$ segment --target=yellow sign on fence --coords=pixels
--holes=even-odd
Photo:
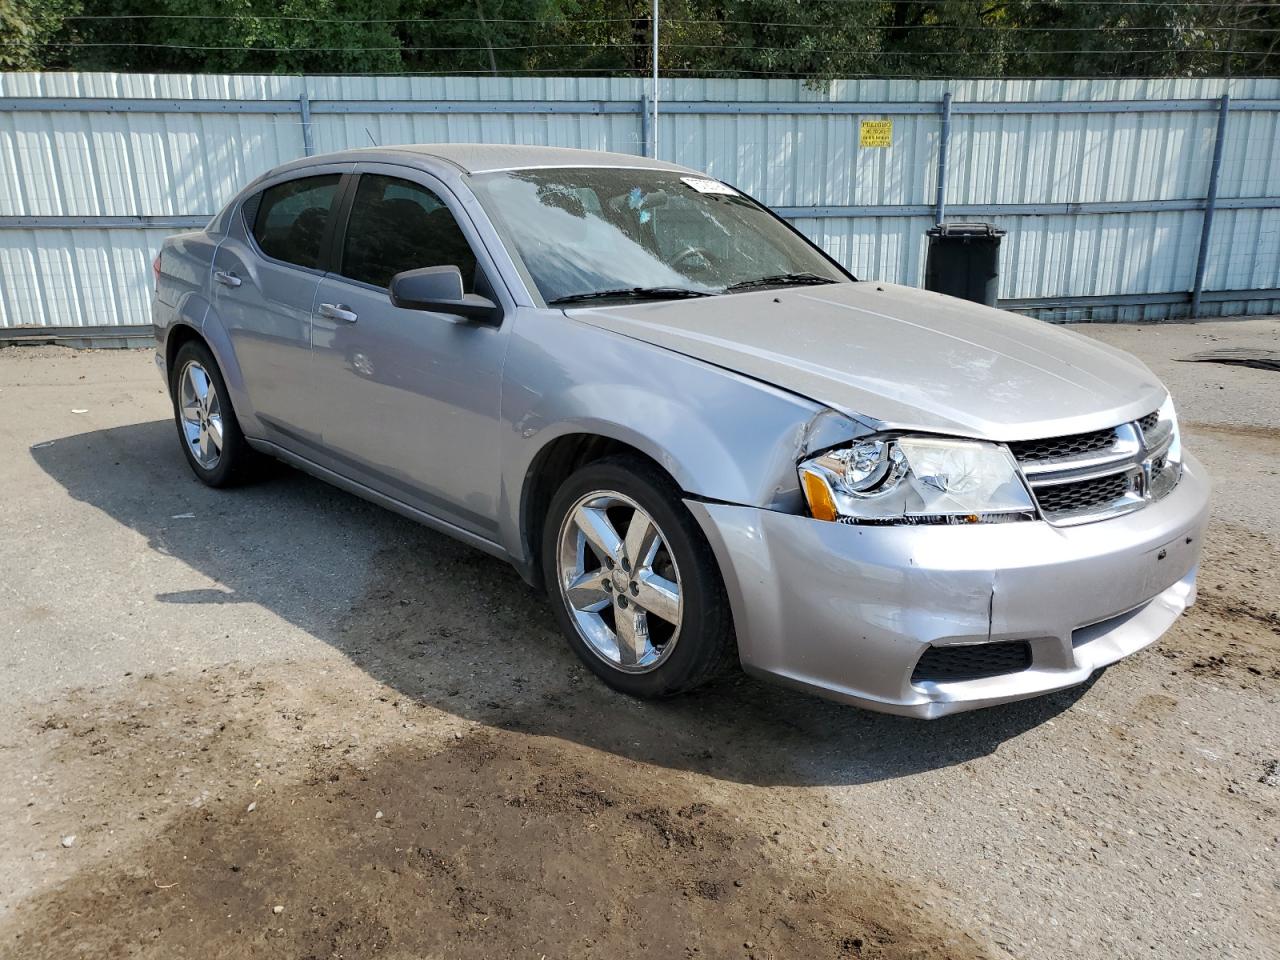
[[[860,124],[860,147],[891,147],[893,124],[893,120],[862,120]]]

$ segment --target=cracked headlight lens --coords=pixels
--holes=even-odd
[[[907,436],[892,438],[870,438],[820,454],[799,464],[799,476],[812,514],[816,519],[871,523],[973,523],[1034,518],[1035,509],[1012,455],[1004,445],[977,441]]]

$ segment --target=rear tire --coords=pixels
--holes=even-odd
[[[737,658],[730,606],[716,560],[697,523],[682,502],[679,489],[664,473],[642,458],[619,455],[591,463],[571,475],[554,495],[546,518],[542,542],[542,567],[551,604],[572,648],[595,674],[616,690],[646,699],[679,695],[704,684],[728,669]]]
[[[179,347],[171,372],[170,391],[180,444],[188,463],[196,477],[208,486],[218,488],[234,485],[251,478],[262,458],[248,444],[239,426],[222,374],[211,352],[204,343],[193,340]]]

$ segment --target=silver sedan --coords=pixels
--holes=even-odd
[[[1041,322],[907,287],[858,281],[807,239],[736,188],[693,170],[632,156],[538,147],[445,145],[347,151],[288,163],[253,181],[202,230],[169,238],[155,262],[157,361],[170,389],[180,444],[196,477],[216,487],[247,480],[265,456],[279,459],[513,563],[528,582],[545,587],[571,647],[604,682],[633,696],[662,697],[695,688],[737,661],[749,672],[873,709],[930,717],[1061,689],[1156,640],[1192,601],[1209,488],[1203,467],[1183,449],[1169,392],[1134,357]]]

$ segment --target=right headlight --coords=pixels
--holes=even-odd
[[[871,437],[821,454],[799,463],[800,480],[812,515],[817,519],[870,523],[973,523],[1034,518],[1035,508],[1012,455],[1004,445],[975,441],[909,436],[887,438]]]

